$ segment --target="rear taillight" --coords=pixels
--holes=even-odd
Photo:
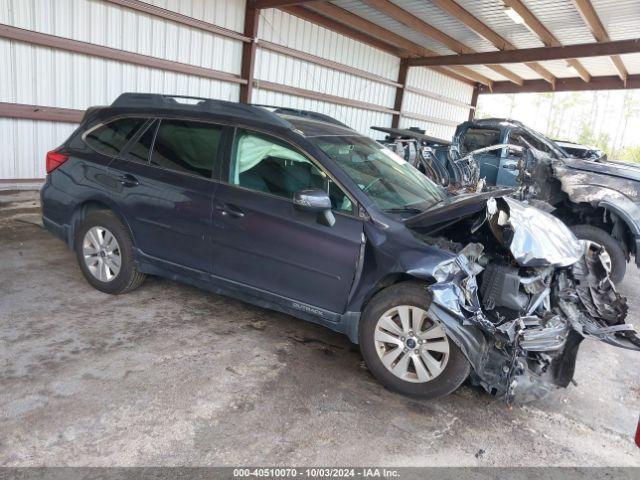
[[[47,153],[46,160],[46,171],[48,175],[50,173],[57,168],[69,159],[69,156],[59,152],[55,151],[51,151]]]
[[[639,418],[637,429],[635,438],[635,442],[638,447],[640,447],[640,420]]]

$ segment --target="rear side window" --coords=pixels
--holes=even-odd
[[[152,123],[140,137],[131,147],[128,152],[123,157],[128,160],[140,163],[148,164],[151,150],[157,129],[158,123],[157,121]]]
[[[146,121],[145,119],[135,118],[125,118],[116,120],[110,122],[91,131],[85,135],[85,141],[88,146],[97,152],[106,155],[113,156],[117,156],[127,143],[136,133],[139,129]]]
[[[188,173],[210,178],[218,153],[222,131],[222,127],[205,123],[181,120],[163,120],[157,133],[151,156],[151,165],[179,172]]]

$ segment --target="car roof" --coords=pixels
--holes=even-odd
[[[529,129],[526,125],[519,121],[510,119],[502,118],[485,118],[481,119],[475,119],[467,122],[472,125],[485,126],[506,126],[519,127]]]
[[[190,116],[197,114],[204,116],[229,117],[270,124],[285,128],[291,128],[291,125],[276,114],[266,109],[249,104],[197,97],[142,93],[123,93],[106,109],[111,110],[139,111],[141,113],[154,112],[158,114],[186,114]]]
[[[344,124],[327,115],[304,110],[266,105],[256,105],[196,97],[141,93],[123,93],[108,107],[95,107],[88,110],[83,121],[102,120],[120,115],[148,115],[162,117],[175,115],[197,119],[222,120],[235,122],[250,126],[295,131],[308,137],[326,135],[353,135],[357,133]]]

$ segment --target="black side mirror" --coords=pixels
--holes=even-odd
[[[319,189],[304,189],[294,193],[293,201],[295,208],[301,211],[318,214],[318,220],[321,224],[332,227],[335,223],[335,218],[331,210],[331,201],[328,194],[324,191]]]

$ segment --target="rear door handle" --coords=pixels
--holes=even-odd
[[[124,174],[120,176],[119,180],[122,185],[126,187],[134,187],[139,185],[140,183],[136,177],[130,174]]]
[[[221,215],[227,217],[242,218],[246,215],[241,209],[236,206],[229,204],[225,204],[221,205],[217,205],[216,208]]]
[[[518,168],[516,164],[504,164],[502,168],[505,169],[509,170],[514,171]]]

